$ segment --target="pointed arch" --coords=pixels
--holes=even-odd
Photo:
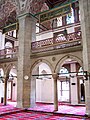
[[[5,75],[8,76],[9,76],[10,71],[14,65],[16,69],[17,69],[17,68],[16,64],[12,63],[8,65],[7,66],[5,70]]]
[[[71,59],[75,60],[82,66],[83,66],[83,62],[79,57],[69,54],[67,55],[66,55],[59,60],[56,65],[55,68],[54,72],[58,73],[58,72],[62,66],[64,61],[67,59]]]
[[[32,73],[32,72],[36,65],[40,64],[41,63],[46,63],[49,67],[52,73],[53,73],[54,69],[52,65],[48,60],[43,59],[39,59],[33,63],[31,67],[31,75]]]

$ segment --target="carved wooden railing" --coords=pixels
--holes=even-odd
[[[0,50],[0,59],[11,58],[16,58],[18,53],[18,47],[14,47],[16,48],[7,48]]]
[[[81,31],[78,31],[76,34],[76,32],[65,35],[61,35],[61,36],[55,38],[51,38],[39,41],[34,42],[33,41],[31,45],[32,51],[32,53],[37,52],[51,50],[61,49],[69,47],[81,45]],[[16,48],[8,48],[1,50],[0,51],[0,59],[7,58],[13,58],[17,57],[18,53],[18,47],[14,47]]]
[[[82,39],[81,35],[81,31],[79,31],[77,32],[71,33],[66,35],[62,34],[61,36],[54,38],[49,38],[44,40],[33,42],[32,43],[32,52],[46,51],[49,50],[57,49],[61,49],[74,46],[81,45],[81,39]]]

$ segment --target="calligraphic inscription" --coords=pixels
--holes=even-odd
[[[4,34],[10,31],[17,30],[18,28],[18,23],[13,23],[15,24],[11,24],[3,28],[2,33]]]
[[[65,5],[61,7],[55,8],[51,10],[49,10],[40,14],[39,15],[39,21],[40,23],[45,22],[51,19],[53,19],[59,16],[63,16],[67,14],[71,13],[71,4],[66,4],[68,5]]]

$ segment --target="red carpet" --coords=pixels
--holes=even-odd
[[[59,105],[58,110],[56,113],[68,114],[75,115],[80,115],[84,116],[85,114],[85,109],[86,111],[85,107],[81,106],[77,106],[63,105]],[[54,112],[54,105],[52,104],[35,104],[37,105],[33,108],[29,108],[29,110],[37,111],[46,112]]]
[[[8,105],[4,106],[3,104],[0,104],[0,115],[9,114],[10,113],[14,113],[18,112],[23,111],[23,109],[17,108],[11,105]]]
[[[51,113],[36,112],[28,111],[29,110],[25,111],[24,109],[20,109],[12,106],[13,105],[8,105],[6,106],[0,105],[0,120],[90,120],[88,117],[87,119],[83,116],[76,116],[70,115],[68,116],[60,114],[53,114],[53,109],[54,111],[53,105],[47,104],[37,104],[37,106],[36,107],[32,109],[33,108],[29,108],[30,111],[31,109],[34,110],[40,111],[44,111],[48,112],[51,111]],[[68,112],[73,113],[84,114],[85,107],[78,107],[68,106],[67,108],[67,105],[61,105],[58,107],[60,107],[58,112],[63,113],[70,113]]]
[[[41,115],[41,113],[29,112],[22,112],[13,114],[7,115],[5,115],[0,117],[0,120],[85,120],[81,118],[71,117],[59,116],[47,114],[42,113]],[[89,120],[88,118],[87,120]]]

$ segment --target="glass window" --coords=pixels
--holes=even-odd
[[[71,7],[71,13],[68,14],[66,19],[67,23],[67,24],[74,23],[74,11]]]
[[[62,26],[62,16],[61,16],[57,18],[57,27]]]
[[[66,68],[62,67],[60,70],[60,71],[61,74],[59,75],[64,76],[69,76],[69,72]]]
[[[65,101],[69,102],[69,98],[70,96],[69,93],[70,95],[70,90],[69,85],[70,85],[69,81],[58,81],[58,100],[61,101]]]
[[[39,23],[36,23],[36,33],[39,33]]]
[[[81,21],[80,10],[79,11],[79,21]]]
[[[13,37],[17,38],[16,37],[16,30],[14,30],[13,33]]]

